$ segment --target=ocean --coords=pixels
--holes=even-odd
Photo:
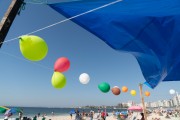
[[[65,115],[69,115],[69,112],[72,110],[76,108],[49,108],[33,107],[19,107],[23,109],[23,117],[31,117],[31,118],[35,116],[36,114],[37,116],[39,112],[41,117],[42,115],[47,114],[45,115],[50,116],[52,115],[52,111],[53,112],[55,116]],[[98,109],[87,109],[80,108],[78,109],[81,113],[84,109],[85,112],[90,112],[92,110],[96,113],[98,112]],[[107,112],[119,111],[123,111],[127,109],[106,109]],[[10,117],[13,118],[18,118],[18,113],[14,114]],[[3,119],[5,117],[4,114],[0,113],[0,119]],[[101,109],[99,110],[103,110],[105,109]]]

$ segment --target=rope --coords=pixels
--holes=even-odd
[[[26,2],[24,3],[31,4],[40,4],[38,5],[43,4],[48,4],[48,0],[30,0],[33,2]]]
[[[95,11],[109,6],[117,3],[123,1],[121,0],[117,0],[113,2],[111,2],[109,3],[99,7],[93,9],[85,12],[71,17],[63,20],[50,25],[39,29],[32,32],[25,34],[28,35],[41,31],[54,26],[65,22],[70,20],[81,16]],[[13,41],[19,38],[19,36],[14,38],[13,38],[0,43],[1,45],[1,43],[5,43],[8,42]]]
[[[25,61],[33,64],[42,68],[49,69],[47,70],[52,70],[53,72],[53,69],[49,67],[45,66],[44,65],[33,62],[30,61],[17,56],[11,54],[3,51],[1,49],[0,53],[7,55],[11,57],[13,57],[22,61]]]

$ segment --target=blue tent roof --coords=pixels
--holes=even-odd
[[[157,86],[159,82],[164,81],[180,81],[180,75],[179,73],[180,69],[180,33],[180,0],[124,0],[117,3],[81,16],[71,20],[84,28],[98,37],[106,43],[111,47],[116,50],[130,53],[135,56],[139,64],[146,82],[153,88]],[[95,8],[102,6],[114,1],[112,0],[81,0],[79,1],[69,2],[63,3],[49,4],[50,8],[51,7],[68,18],[82,13]]]

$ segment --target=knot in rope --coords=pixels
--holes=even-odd
[[[19,9],[18,13],[16,14],[20,15],[21,11],[26,9],[25,8],[26,3],[24,1]]]

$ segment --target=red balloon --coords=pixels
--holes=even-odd
[[[54,71],[59,72],[64,72],[68,70],[70,66],[70,60],[69,62],[68,58],[64,57],[60,57],[62,58],[57,59],[54,65]]]

